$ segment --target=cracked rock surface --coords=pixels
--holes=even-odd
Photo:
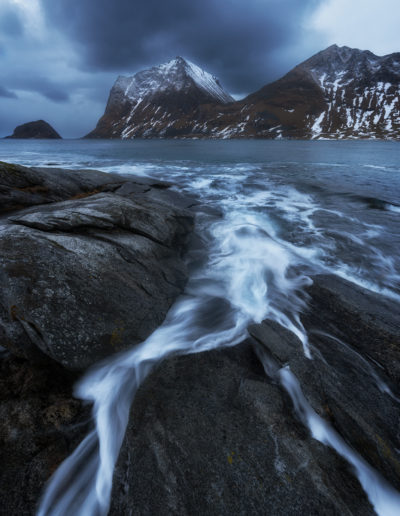
[[[160,325],[173,301],[182,292],[186,279],[185,265],[182,259],[186,238],[192,227],[192,215],[183,207],[179,207],[176,193],[167,191],[167,184],[138,179],[87,171],[39,170],[36,182],[41,184],[41,205],[34,189],[35,171],[11,165],[7,176],[7,165],[3,164],[0,179],[5,176],[3,190],[14,191],[19,203],[36,205],[15,211],[15,204],[11,213],[4,213],[0,222],[0,280],[2,287],[0,298],[0,344],[19,356],[38,359],[44,354],[69,369],[84,369],[108,355],[131,347],[143,340]],[[76,189],[81,176],[83,185],[80,195]],[[30,191],[20,185],[30,183]],[[180,199],[181,206],[185,206],[185,200]]]
[[[103,357],[136,344],[147,337],[163,320],[170,306],[183,289],[186,279],[185,265],[182,257],[186,247],[186,239],[192,227],[192,216],[185,208],[192,202],[169,189],[170,185],[147,178],[126,177],[94,171],[28,168],[0,162],[0,455],[1,515],[34,516],[46,482],[66,457],[71,454],[90,428],[90,406],[73,397],[73,386],[81,371]]]

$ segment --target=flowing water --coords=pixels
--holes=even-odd
[[[146,175],[173,182],[179,191],[193,193],[198,197],[195,230],[202,244],[189,253],[190,278],[184,294],[176,301],[163,324],[142,344],[97,366],[88,372],[76,387],[76,395],[93,403],[94,429],[49,481],[38,515],[107,515],[110,500],[113,471],[124,435],[134,395],[143,380],[160,361],[173,354],[187,354],[224,346],[233,346],[246,338],[248,325],[268,318],[276,321],[299,336],[306,357],[312,359],[307,335],[298,316],[305,305],[303,290],[317,273],[336,274],[396,302],[400,301],[400,146],[394,142],[172,141],[86,141],[28,142],[0,141],[0,159],[28,165],[74,168],[94,168],[127,174]],[[333,448],[351,464],[362,486],[378,514],[387,516],[400,514],[400,495],[354,451],[343,440],[309,405],[296,378],[288,367],[279,371],[280,382],[292,399],[294,407],[314,438]],[[369,362],[365,361],[365,369],[379,388],[398,402],[397,398],[381,380]],[[264,360],[265,371],[269,375],[269,364]]]

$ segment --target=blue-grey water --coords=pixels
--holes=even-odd
[[[58,141],[2,140],[0,144],[0,159],[24,165],[73,168],[95,168],[100,170],[151,176],[175,182],[178,188],[197,192],[207,202],[219,207],[219,200],[240,204],[240,196],[254,197],[254,206],[266,214],[281,237],[296,245],[315,249],[322,264],[327,265],[343,276],[351,276],[361,284],[383,288],[387,294],[400,295],[399,279],[400,269],[400,146],[398,142],[364,141],[292,141],[148,140],[115,141],[111,140],[62,140]]]
[[[162,326],[138,347],[89,371],[77,387],[77,395],[94,403],[95,430],[85,439],[75,453],[63,463],[48,486],[39,511],[39,515],[106,514],[109,506],[113,468],[122,442],[132,400],[140,383],[157,363],[172,353],[191,353],[221,346],[234,345],[245,338],[247,325],[267,318],[275,320],[299,336],[306,357],[312,359],[307,335],[301,323],[300,314],[305,302],[301,292],[317,273],[325,272],[338,275],[374,291],[397,303],[400,299],[400,146],[397,142],[359,141],[218,141],[168,140],[98,141],[73,140],[57,141],[18,141],[2,140],[0,144],[0,159],[25,165],[73,168],[93,168],[126,174],[145,175],[171,181],[178,190],[198,195],[198,210],[195,229],[204,245],[206,256],[199,262],[192,258],[191,276],[184,295],[175,303]],[[300,412],[306,415],[304,421],[315,438],[332,447],[350,463],[377,513],[385,516],[400,514],[400,496],[313,411],[302,394],[300,385],[289,369],[283,368],[279,379]],[[204,324],[205,313],[224,299],[223,316],[213,325]],[[389,389],[377,381],[377,387],[393,396]]]

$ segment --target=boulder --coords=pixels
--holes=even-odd
[[[39,498],[46,482],[60,464],[76,447],[90,428],[90,407],[83,404],[72,396],[72,385],[77,377],[60,366],[35,366],[30,361],[2,352],[0,356],[0,462],[1,506],[0,513],[6,515],[35,516]]]
[[[288,366],[299,381],[307,400],[318,414],[330,422],[346,441],[396,488],[400,490],[400,453],[398,448],[400,421],[400,396],[398,379],[398,365],[400,345],[400,332],[398,324],[399,305],[338,277],[321,275],[314,278],[313,285],[307,289],[311,297],[308,308],[302,316],[302,321],[309,336],[312,359],[305,358],[302,344],[293,334],[272,321],[265,321],[260,325],[253,325],[249,331],[267,356],[280,366]]]
[[[290,399],[281,387],[267,378],[249,342],[245,342],[239,346],[169,359],[147,378],[139,390],[132,407],[130,421],[115,472],[110,516],[126,514],[189,515],[197,514],[216,515],[247,514],[258,515],[341,514],[366,515],[374,513],[350,467],[335,452],[314,440],[293,411]]]
[[[76,170],[66,170],[54,168],[30,168],[19,165],[0,162],[0,214],[21,209],[27,207],[75,198],[80,198],[100,192],[120,189],[128,182],[131,186],[131,192],[140,194],[153,189],[167,188],[168,184],[155,181],[147,178],[123,177],[116,174],[110,174],[98,171]]]
[[[303,321],[311,328],[321,328],[343,339],[362,355],[370,360],[378,370],[382,370],[394,387],[400,388],[400,330],[399,326],[400,308],[400,303],[385,296],[366,289],[339,277],[330,275],[318,275],[307,291],[311,297],[310,308],[303,316]]]
[[[45,355],[70,369],[83,369],[111,354],[138,344],[160,325],[173,301],[182,291],[186,281],[185,265],[182,256],[192,224],[192,216],[187,210],[176,206],[176,193],[154,196],[154,189],[165,190],[169,185],[147,180],[143,181],[95,172],[51,170],[39,169],[38,182],[47,186],[45,203],[4,215],[0,223],[0,280],[3,287],[0,294],[0,344],[20,356],[38,360]],[[12,190],[24,180],[31,180],[37,170],[17,168],[14,183],[12,166],[7,185]],[[75,198],[60,202],[50,202],[58,196],[69,197]],[[26,203],[38,204],[38,200],[29,198]],[[181,206],[192,201],[180,198]],[[75,194],[80,185],[82,194]]]

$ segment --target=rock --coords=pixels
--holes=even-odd
[[[0,462],[1,506],[0,513],[6,515],[33,516],[41,493],[47,480],[65,458],[71,453],[89,429],[90,408],[72,397],[72,387],[75,377],[59,366],[36,367],[27,361],[5,353],[0,356]]]
[[[310,328],[316,327],[332,333],[346,341],[365,357],[370,359],[377,367],[378,372],[382,368],[384,373],[395,386],[400,387],[400,336],[399,321],[400,307],[399,303],[382,295],[374,293],[338,277],[326,275],[318,275],[308,291],[311,297],[311,309],[302,317]]]
[[[51,125],[46,122],[42,120],[39,120],[26,123],[16,127],[12,135],[6,137],[6,138],[21,139],[61,139],[61,137],[54,129]]]
[[[288,397],[282,389],[267,378],[249,343],[245,343],[236,347],[169,359],[150,375],[139,390],[133,405],[126,436],[116,467],[110,515],[133,514],[181,515],[204,514],[210,515],[253,514],[265,515],[334,514],[373,515],[373,510],[347,464],[331,450],[310,437],[308,432],[294,414]]]
[[[120,188],[128,181],[137,187],[141,194],[152,187],[145,182],[136,184],[134,178],[130,181],[119,176],[98,171],[67,170],[46,168],[29,168],[18,165],[0,162],[0,214],[21,209],[26,207],[90,195],[104,191]],[[156,185],[156,181],[151,181]]]
[[[329,421],[347,442],[355,449],[396,488],[400,490],[400,453],[398,449],[400,421],[400,406],[398,376],[398,355],[400,347],[400,334],[395,315],[400,313],[399,306],[337,277],[329,276],[317,276],[308,291],[311,297],[309,308],[301,317],[310,339],[312,360],[306,358],[300,340],[275,322],[265,321],[260,325],[253,325],[249,331],[265,352],[280,366],[288,365],[297,378],[308,401],[317,413]],[[383,367],[377,363],[378,358]]]
[[[138,344],[160,325],[173,301],[182,291],[186,281],[185,265],[182,258],[187,236],[192,226],[192,216],[185,209],[175,207],[177,194],[165,192],[162,199],[155,199],[154,190],[164,191],[167,185],[150,186],[146,180],[141,186],[138,180],[129,181],[120,176],[97,173],[40,169],[38,173],[39,180],[48,186],[45,203],[60,195],[67,196],[79,186],[82,177],[83,189],[101,186],[105,193],[84,192],[75,199],[36,206],[13,213],[3,218],[0,228],[0,280],[3,288],[0,294],[0,344],[20,356],[41,361],[45,355],[70,369],[83,369],[109,355]],[[31,178],[36,170],[18,168],[16,176],[18,185],[21,176]]]

